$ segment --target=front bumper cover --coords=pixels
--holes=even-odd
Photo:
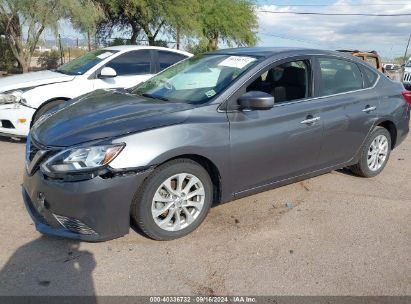
[[[29,133],[31,121],[36,109],[32,108],[19,104],[0,104],[0,136],[21,137],[26,137]],[[3,120],[10,121],[13,126],[12,128],[2,126],[1,121]],[[20,122],[19,119],[25,119],[25,122]]]
[[[134,194],[150,171],[128,175],[105,178],[97,177],[88,180],[73,182],[66,182],[48,179],[38,169],[31,177],[25,171],[22,192],[24,202],[29,213],[33,220],[38,231],[45,234],[88,241],[102,241],[120,237],[128,233],[130,225],[130,207]]]

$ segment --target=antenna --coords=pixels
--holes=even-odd
[[[407,55],[409,46],[411,39],[411,34],[410,34],[407,45],[404,56],[404,64],[406,64],[407,59]]]

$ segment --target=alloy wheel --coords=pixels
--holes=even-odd
[[[203,209],[205,198],[205,192],[204,187],[200,179],[193,174],[185,173],[179,173],[165,180],[157,189],[152,200],[151,211],[152,216],[156,224],[162,229],[169,231],[179,231],[191,225],[197,218]]]
[[[378,171],[383,165],[387,158],[389,146],[388,148],[388,139],[383,135],[378,135],[371,143],[371,144],[368,150],[367,158],[367,162],[368,168],[372,171]]]

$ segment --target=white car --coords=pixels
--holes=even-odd
[[[404,68],[403,84],[406,89],[410,91],[411,91],[411,58],[410,58],[405,65]]]
[[[173,49],[145,46],[116,46],[93,51],[86,54],[63,65],[54,71],[47,71],[33,72],[4,78],[0,78],[0,135],[12,137],[26,137],[33,123],[41,116],[56,109],[66,101],[97,89],[114,88],[128,88],[148,79],[155,74],[179,61],[192,56],[190,53]]]

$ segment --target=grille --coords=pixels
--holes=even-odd
[[[411,82],[411,73],[405,73],[403,80],[405,82]]]
[[[39,168],[39,167],[45,156],[50,154],[50,151],[45,149],[41,149],[38,145],[35,144],[31,138],[30,134],[27,139],[26,148],[26,166],[27,170],[30,175],[34,174]]]
[[[94,230],[82,222],[80,220],[69,217],[53,214],[53,215],[62,226],[67,229],[71,231],[79,234],[88,235],[98,235]]]
[[[36,154],[40,149],[35,145],[31,139],[30,138],[30,142],[26,143],[29,145],[29,153],[28,158],[30,162],[31,162]]]

